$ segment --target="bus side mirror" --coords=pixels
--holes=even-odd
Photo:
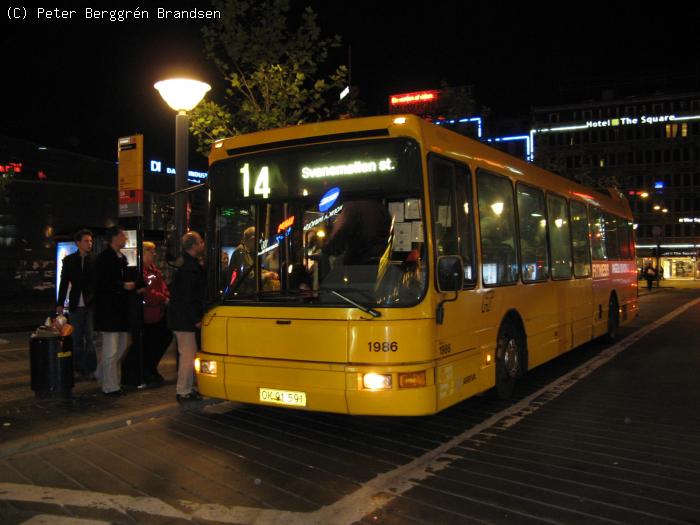
[[[464,269],[461,257],[457,256],[440,256],[437,262],[437,283],[438,291],[442,293],[452,291],[457,292],[463,290],[464,280]]]
[[[464,282],[464,267],[461,257],[457,256],[440,256],[437,262],[437,283],[438,291],[442,293],[451,291],[455,292],[454,298],[442,300],[438,305],[436,311],[436,323],[439,325],[443,324],[445,315],[444,304],[448,302],[453,302],[457,300],[459,293],[463,288]]]

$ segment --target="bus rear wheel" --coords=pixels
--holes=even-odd
[[[510,321],[504,322],[499,331],[496,350],[496,393],[500,399],[508,399],[512,394],[514,390],[517,378],[523,375],[525,359],[523,339],[519,329]]]

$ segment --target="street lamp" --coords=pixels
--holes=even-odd
[[[176,130],[175,139],[176,143],[175,156],[176,171],[175,188],[176,193],[175,204],[175,215],[176,237],[175,241],[176,255],[179,255],[181,238],[186,232],[186,204],[185,195],[181,191],[186,189],[187,183],[188,159],[188,133],[189,121],[187,113],[197,106],[207,92],[211,89],[210,85],[196,80],[179,78],[160,81],[154,85],[168,105],[177,112],[176,119]]]

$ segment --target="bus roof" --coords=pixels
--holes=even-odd
[[[211,164],[219,160],[235,155],[322,143],[384,137],[412,137],[420,141],[426,153],[436,153],[463,162],[472,166],[485,169],[573,198],[584,201],[631,220],[632,214],[627,199],[613,187],[605,194],[510,155],[487,145],[431,123],[414,115],[388,115],[321,122],[268,130],[236,136],[216,141],[212,146],[209,159]]]

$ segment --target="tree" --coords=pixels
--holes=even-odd
[[[313,10],[308,7],[304,10],[296,27],[291,29],[289,0],[214,0],[214,8],[222,12],[222,18],[202,29],[206,56],[214,62],[222,75],[227,87],[224,105],[208,100],[203,102],[191,112],[191,131],[198,140],[200,151],[207,154],[211,143],[217,139],[238,134],[317,121],[355,112],[356,102],[352,96],[339,101],[339,93],[347,85],[348,69],[342,64],[325,77],[321,71],[328,60],[329,51],[340,46],[340,37],[323,38]]]

